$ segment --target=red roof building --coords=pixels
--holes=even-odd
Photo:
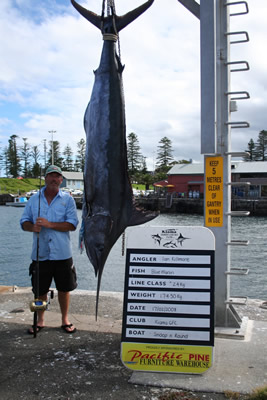
[[[231,161],[232,182],[240,182],[240,186],[236,186],[232,188],[232,197],[248,197],[252,198],[267,197],[267,162],[261,161],[253,162]],[[172,167],[168,173],[168,181],[164,186],[168,186],[168,193],[174,193],[179,197],[188,197],[203,198],[204,194],[204,163],[191,163],[189,164],[177,164]],[[250,181],[250,186],[245,185]]]

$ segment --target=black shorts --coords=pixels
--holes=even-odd
[[[72,258],[62,260],[51,260],[39,261],[39,295],[43,295],[48,293],[53,279],[54,279],[57,291],[68,292],[73,291],[77,286],[77,280],[75,267],[74,267]],[[29,272],[32,277],[31,279],[33,288],[33,292],[35,293],[35,273],[37,262],[33,261],[30,266]]]

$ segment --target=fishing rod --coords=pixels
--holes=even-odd
[[[33,276],[33,283],[34,299],[30,304],[30,309],[33,313],[34,311],[33,322],[33,328],[34,338],[36,338],[37,334],[37,327],[38,311],[44,311],[48,309],[48,305],[50,304],[50,299],[54,298],[53,297],[53,290],[49,291],[50,297],[49,295],[48,301],[44,301],[40,299],[39,298],[39,232],[37,232],[37,244],[36,259],[36,263],[34,263]],[[41,193],[41,185],[42,167],[40,167],[40,183],[39,187],[38,210],[38,219],[40,216]]]

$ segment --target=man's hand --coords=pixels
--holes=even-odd
[[[50,228],[51,223],[46,219],[44,218],[38,217],[36,220],[35,224],[29,221],[25,221],[23,224],[23,228],[26,232],[27,231],[38,233],[41,231],[42,227]]]
[[[41,231],[42,227],[47,228],[53,229],[61,232],[74,231],[75,231],[76,227],[72,224],[68,222],[51,222],[44,218],[40,217],[38,217],[35,224],[33,224],[29,221],[25,221],[23,224],[23,229],[26,231],[38,233]]]
[[[71,223],[67,222],[51,222],[44,218],[40,217],[38,217],[35,225],[41,230],[42,227],[47,228],[48,228],[62,232],[73,231],[76,229]]]
[[[32,232],[39,233],[41,230],[41,226],[37,225],[38,224],[33,224],[32,227]]]
[[[44,218],[38,217],[35,224],[37,228],[40,228],[39,233],[41,229],[43,227],[47,228],[51,228],[51,224],[48,220]],[[37,231],[38,233],[38,230]]]

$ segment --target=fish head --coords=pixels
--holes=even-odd
[[[94,268],[96,276],[100,274],[101,277],[104,266],[106,260],[113,244],[110,243],[110,235],[112,227],[112,220],[110,216],[103,214],[96,214],[98,215],[88,216],[84,219],[84,241],[87,255]]]

